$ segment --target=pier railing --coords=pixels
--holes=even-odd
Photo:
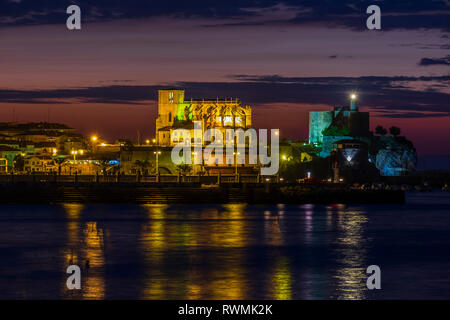
[[[219,184],[240,183],[279,183],[279,176],[265,176],[246,174],[190,175],[185,175],[181,174],[175,175],[170,174],[148,175],[124,175],[120,174],[112,175],[83,175],[79,174],[65,175],[60,175],[52,173],[46,174],[37,173],[33,174],[0,174],[0,183],[181,183],[193,183],[215,185]]]

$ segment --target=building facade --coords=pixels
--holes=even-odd
[[[369,126],[369,112],[360,112],[353,97],[350,106],[338,106],[334,107],[333,111],[311,111],[309,115],[309,143],[320,146],[321,148],[320,157],[328,157],[333,149],[333,143],[337,140],[359,138],[357,139],[365,140],[370,136]]]
[[[158,116],[156,122],[156,137],[158,146],[174,146],[187,137],[175,135],[175,129],[186,129],[190,131],[190,136],[193,137],[194,121],[200,121],[202,124],[202,137],[205,130],[212,128],[219,129],[224,135],[226,129],[233,128],[239,128],[246,129],[251,127],[251,108],[248,106],[243,106],[240,100],[231,98],[219,99],[185,99],[185,91],[178,89],[158,90]],[[192,141],[193,144],[200,143],[204,144],[204,141]]]

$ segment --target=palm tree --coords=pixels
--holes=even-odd
[[[134,164],[134,165],[138,167],[142,173],[145,173],[147,168],[151,167],[151,164],[148,159],[144,159],[146,160],[136,160]]]
[[[106,173],[109,163],[110,160],[107,158],[103,157],[102,156],[99,160],[100,165],[102,169],[103,175],[106,175],[107,171]]]
[[[66,162],[67,159],[66,158],[58,157],[56,158],[54,158],[54,160],[58,167],[58,175],[61,175],[61,167],[64,162]]]
[[[185,175],[191,172],[192,170],[192,166],[187,164],[180,164],[178,165],[177,166],[177,171],[182,174]]]
[[[19,171],[20,172],[24,170],[24,158],[21,154],[17,154],[13,161],[13,166],[15,171]]]

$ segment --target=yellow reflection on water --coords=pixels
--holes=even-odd
[[[278,300],[292,300],[292,277],[288,258],[285,256],[279,256],[276,261],[274,268],[273,281],[273,299]]]
[[[164,228],[165,222],[165,211],[168,205],[162,205],[146,204],[141,206],[143,206],[147,212],[150,222],[144,225],[142,230],[140,239],[141,243],[147,244],[146,248],[144,248],[145,252],[154,250],[155,249],[162,248],[166,245]]]
[[[65,246],[62,250],[62,254],[64,257],[64,261],[61,267],[62,271],[64,275],[61,282],[61,289],[62,295],[75,298],[81,298],[79,290],[68,290],[66,285],[66,281],[69,274],[66,273],[67,267],[74,264],[79,266],[82,259],[79,257],[80,233],[80,219],[81,213],[84,208],[84,204],[72,203],[66,203],[62,205],[62,206],[65,211],[66,215],[66,228],[67,240]]]
[[[187,287],[188,291],[188,294],[186,298],[192,300],[197,300],[202,299],[202,288],[201,286],[194,283],[189,283]]]
[[[191,215],[187,212],[172,212],[168,216],[165,206],[144,206],[150,219],[141,230],[140,243],[145,265],[145,275],[140,298],[147,299],[163,299],[168,298],[189,299],[246,299],[246,281],[247,277],[244,266],[245,252],[242,248],[247,245],[246,221],[244,215],[245,205],[239,204],[224,205],[225,210],[221,211],[216,208],[200,208],[201,212]],[[224,255],[219,258],[222,263],[212,262],[216,267],[198,269],[204,254],[202,251],[209,248],[215,251],[222,250]],[[179,273],[174,276],[172,272],[167,269],[167,261],[178,255],[184,259],[179,261]],[[172,221],[174,216],[176,220]]]
[[[338,299],[347,299],[351,300],[364,298],[366,290],[365,281],[367,277],[365,273],[366,257],[366,252],[363,233],[365,224],[368,220],[365,213],[357,210],[345,211],[338,211],[338,221],[339,235],[336,241],[339,245],[337,262],[336,265],[339,266],[334,277],[337,283],[336,291]]]
[[[144,262],[146,269],[144,273],[144,282],[142,286],[141,298],[146,299],[164,299],[166,290],[164,286],[166,282],[163,271],[163,265],[164,251],[167,246],[165,223],[165,212],[167,208],[167,205],[159,204],[146,204],[141,206],[146,210],[149,221],[142,226],[139,242]]]
[[[66,212],[67,222],[67,241],[63,253],[65,257],[65,261],[63,266],[64,274],[68,266],[74,264],[79,266],[81,270],[81,290],[68,290],[66,286],[66,280],[69,275],[63,276],[62,287],[63,295],[68,297],[90,299],[104,299],[105,289],[103,270],[104,266],[104,247],[103,230],[97,227],[97,222],[88,222],[82,226],[81,221],[81,214],[84,208],[84,204],[73,204],[63,204],[63,207]]]
[[[244,212],[244,211],[247,206],[247,204],[243,203],[236,203],[232,204],[224,204],[222,205],[225,210],[231,213],[235,213],[239,214]]]
[[[104,299],[105,287],[103,269],[105,264],[104,257],[104,238],[103,229],[98,228],[97,222],[87,222],[83,231],[84,231],[84,244],[83,248],[85,259],[85,267],[86,271],[82,285],[83,291],[83,297],[87,299]]]
[[[223,219],[223,223],[213,223],[212,228],[209,233],[209,241],[210,245],[220,247],[244,247],[247,236],[245,226],[245,219],[244,212],[246,205],[244,204],[224,204],[225,211],[221,213],[220,218]]]
[[[65,209],[67,218],[67,223],[66,227],[67,231],[67,247],[65,251],[65,263],[66,267],[70,265],[79,263],[78,258],[78,252],[77,248],[79,244],[80,236],[79,237],[80,225],[80,216],[83,209],[84,205],[76,203],[71,203],[69,204],[63,204],[63,208]]]
[[[247,292],[247,274],[244,266],[245,250],[243,250],[247,245],[249,236],[247,233],[245,214],[246,204],[227,204],[223,206],[225,211],[221,213],[222,223],[214,223],[210,233],[209,245],[214,247],[223,248],[228,248],[223,250],[224,254],[224,264],[218,268],[212,270],[210,275],[211,280],[207,284],[207,290],[212,299],[228,299],[232,300],[245,299]]]

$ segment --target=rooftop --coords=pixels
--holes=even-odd
[[[39,130],[37,131],[54,130],[72,130],[74,129],[64,124],[54,123],[43,122],[33,123],[26,123],[6,122],[2,122],[4,123],[0,123],[0,130],[26,131],[34,131]]]

